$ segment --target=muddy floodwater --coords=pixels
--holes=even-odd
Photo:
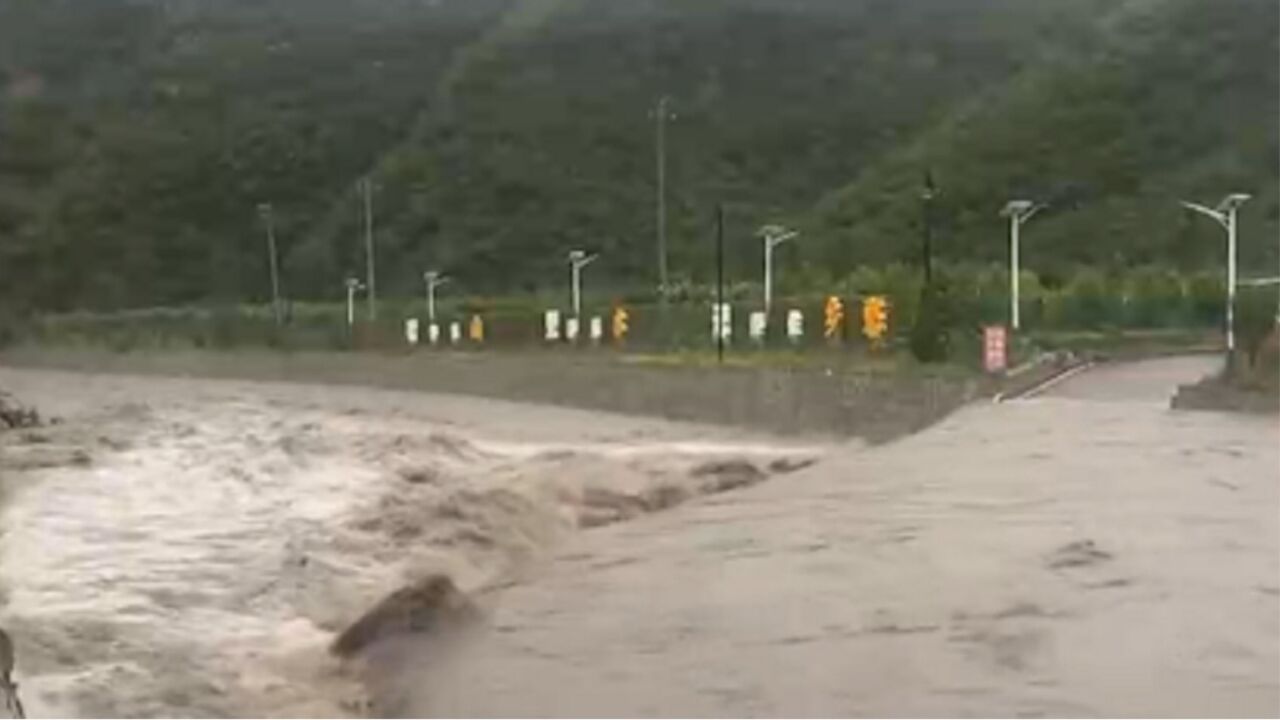
[[[1194,357],[1100,368],[1018,403],[972,405],[918,435],[872,449],[855,442],[777,440],[709,427],[456,397],[316,386],[0,370],[0,386],[64,422],[0,438],[5,498],[0,576],[2,623],[17,639],[22,694],[31,716],[194,715],[758,716],[763,715],[1276,715],[1280,706],[1280,430],[1275,417],[1171,412],[1167,395],[1214,367]],[[457,644],[409,637],[392,651],[343,666],[325,651],[336,634],[394,589],[438,571],[453,577],[485,610],[484,626]]]
[[[710,428],[481,400],[363,389],[0,370],[0,386],[61,421],[47,427],[5,434],[0,452],[5,492],[0,582],[5,598],[2,622],[18,642],[21,691],[31,716],[351,715],[371,707],[362,679],[325,653],[332,637],[382,597],[418,577],[444,571],[466,591],[505,586],[537,575],[548,556],[579,528],[622,522],[712,494],[784,476],[825,454],[825,445],[786,444]]]

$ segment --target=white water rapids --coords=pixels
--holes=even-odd
[[[362,688],[325,652],[329,640],[377,599],[416,576],[441,569],[467,589],[517,576],[530,569],[578,525],[619,521],[650,508],[638,500],[674,489],[680,499],[733,486],[737,481],[707,484],[692,469],[729,458],[728,471],[747,471],[743,484],[764,479],[770,460],[809,457],[819,450],[752,444],[706,430],[557,410],[389,393],[252,384],[118,378],[3,371],[5,385],[32,403],[67,414],[66,423],[8,439],[1,451],[7,492],[0,583],[8,596],[2,620],[18,642],[21,691],[31,716],[328,716],[360,713],[365,701]]]

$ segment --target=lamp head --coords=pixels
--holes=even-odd
[[[1226,197],[1216,208],[1219,212],[1226,213],[1237,209],[1251,199],[1251,195],[1243,193],[1234,193]]]
[[[772,224],[761,227],[757,234],[771,244],[776,245],[794,238],[798,236],[798,232],[779,225]]]
[[[1006,217],[1018,217],[1023,215],[1030,211],[1034,207],[1034,203],[1029,200],[1013,200],[1006,204],[1001,212],[1001,216]]]

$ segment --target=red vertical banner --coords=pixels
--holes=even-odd
[[[997,373],[1004,372],[1008,367],[1007,329],[1003,326],[985,326],[984,331],[984,362],[985,370],[990,373]]]

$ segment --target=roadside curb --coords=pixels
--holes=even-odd
[[[1013,371],[1004,379],[1004,388],[991,399],[994,404],[1033,397],[1062,382],[1095,366],[1096,362],[1090,359],[1076,357],[1073,353],[1047,355],[1038,360],[1023,365]]]

